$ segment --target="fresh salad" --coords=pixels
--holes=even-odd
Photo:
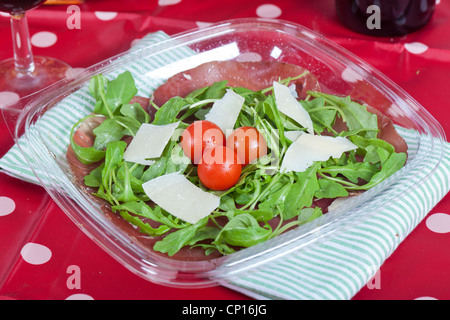
[[[96,190],[92,195],[107,201],[112,211],[150,237],[159,237],[152,249],[172,256],[183,248],[203,248],[205,256],[218,251],[222,256],[264,242],[300,225],[307,223],[327,213],[327,206],[319,206],[320,200],[332,200],[372,188],[403,167],[407,158],[406,152],[396,152],[393,145],[376,137],[379,131],[376,115],[350,98],[310,91],[306,99],[298,100],[292,81],[305,75],[275,81],[272,86],[255,92],[244,87],[229,87],[224,80],[196,90],[184,97],[173,97],[161,106],[149,101],[150,106],[145,108],[138,103],[130,103],[138,91],[131,73],[125,72],[111,80],[99,74],[90,80],[89,89],[96,101],[93,113],[77,122],[72,129],[70,145],[77,157],[84,164],[97,166],[84,177],[84,184]],[[97,118],[99,125],[93,129],[95,140],[92,146],[80,146],[73,138],[78,127],[90,118]],[[345,130],[337,130],[337,122],[345,124]]]

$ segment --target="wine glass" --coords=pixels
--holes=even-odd
[[[70,66],[64,62],[53,58],[37,56],[33,56],[31,46],[31,42],[26,15],[26,11],[33,9],[45,2],[45,0],[0,0],[0,11],[10,13],[14,58],[8,59],[0,62],[0,92],[5,98],[0,98],[0,108],[9,107],[20,98],[21,100],[59,80],[65,77],[67,71],[70,70]],[[12,97],[18,99],[12,99],[7,97]]]

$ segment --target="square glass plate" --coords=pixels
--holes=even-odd
[[[147,280],[160,284],[181,287],[199,287],[213,285],[296,250],[300,250],[318,241],[326,241],[327,237],[371,217],[371,213],[423,181],[440,164],[427,162],[427,154],[441,152],[445,138],[441,127],[424,108],[393,82],[352,54],[321,36],[299,25],[288,22],[263,19],[241,19],[218,23],[207,28],[184,32],[111,58],[87,69],[74,77],[66,79],[49,88],[28,104],[19,117],[16,129],[16,139],[36,176],[54,200],[73,221],[92,239],[108,253],[131,271]],[[177,261],[157,254],[124,231],[117,219],[108,219],[97,203],[75,182],[66,160],[65,153],[69,144],[70,129],[77,120],[88,114],[87,105],[93,109],[94,101],[90,96],[87,86],[92,76],[100,73],[111,78],[126,70],[130,70],[136,80],[140,95],[150,96],[152,92],[172,75],[195,67],[203,63],[218,60],[257,61],[282,61],[303,67],[317,77],[323,92],[360,99],[392,119],[401,134],[408,138],[408,160],[406,166],[381,184],[357,197],[353,197],[336,209],[311,222],[263,243],[226,256],[206,261]]]

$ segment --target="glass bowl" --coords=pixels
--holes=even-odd
[[[326,241],[328,236],[341,232],[365,219],[370,219],[371,214],[394,198],[402,195],[432,173],[439,163],[428,163],[427,154],[441,152],[445,138],[441,127],[424,108],[393,82],[354,55],[312,31],[296,24],[279,20],[257,19],[241,19],[222,22],[209,27],[186,32],[170,37],[157,32],[155,41],[139,45],[131,51],[118,55],[91,67],[73,77],[64,80],[42,92],[23,110],[18,119],[15,133],[18,144],[38,179],[54,200],[78,227],[108,253],[132,272],[152,282],[169,286],[195,288],[216,285],[223,281],[231,279],[295,250],[301,250],[319,241]],[[349,95],[353,98],[362,100],[391,118],[401,133],[408,136],[408,161],[404,168],[379,185],[357,197],[353,197],[336,209],[311,222],[263,243],[226,256],[205,261],[177,261],[157,254],[131,236],[120,227],[120,221],[108,218],[94,200],[75,182],[64,155],[69,143],[69,133],[71,126],[93,109],[94,100],[89,95],[87,86],[91,77],[100,73],[111,78],[127,69],[135,76],[140,95],[150,96],[154,90],[172,75],[206,62],[215,60],[262,61],[283,61],[306,68],[317,77],[323,92],[340,95]],[[69,113],[71,117],[60,116]],[[413,172],[421,172],[420,177]]]

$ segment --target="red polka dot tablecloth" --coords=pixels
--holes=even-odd
[[[44,6],[30,12],[28,17],[34,54],[51,56],[69,63],[75,72],[126,50],[148,33],[161,30],[170,35],[193,28],[207,26],[211,23],[233,18],[260,17],[293,21],[324,35],[355,54],[391,78],[423,105],[443,125],[446,135],[450,135],[447,80],[450,73],[450,3],[437,1],[436,10],[431,22],[421,30],[400,38],[374,38],[355,33],[342,26],[337,19],[333,1],[280,0],[276,1],[161,0],[153,1],[86,0],[82,5]],[[79,230],[40,187],[0,173],[0,295],[4,299],[251,299],[248,295],[220,286],[201,289],[176,289],[150,283],[133,274],[114,260]],[[430,212],[384,263],[374,278],[355,295],[352,299],[450,299],[450,273],[448,269],[450,262],[450,199],[448,193]],[[0,37],[1,43],[0,60],[10,58],[12,45],[8,15],[0,13]],[[4,154],[13,144],[6,125],[1,118],[0,155]],[[0,107],[19,98],[13,92],[0,92]]]

